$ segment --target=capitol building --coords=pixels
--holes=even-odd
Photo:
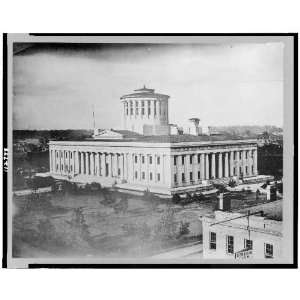
[[[191,117],[189,128],[181,130],[179,126],[169,123],[169,100],[170,96],[158,93],[144,86],[144,87],[121,97],[123,130],[105,129],[94,129],[93,137],[82,140],[62,141],[49,141],[50,175],[57,179],[61,179],[76,183],[98,183],[103,187],[113,188],[124,192],[139,192],[150,191],[162,197],[171,197],[176,194],[192,193],[207,189],[212,183],[221,182],[227,182],[231,179],[238,181],[242,178],[256,179],[257,175],[257,140],[243,139],[228,135],[205,133],[199,125],[199,119]]]

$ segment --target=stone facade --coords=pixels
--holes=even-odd
[[[131,94],[122,96],[121,99],[123,106],[123,129],[143,134],[152,135],[162,135],[169,134],[169,130],[168,107],[168,102],[169,96],[161,94],[154,93],[154,89],[148,89],[146,87],[137,90]]]
[[[215,211],[214,215],[205,217],[202,219],[203,231],[203,257],[206,259],[239,259],[243,258],[250,259],[263,259],[267,258],[272,259],[277,259],[281,257],[282,249],[281,250],[282,234],[282,222],[269,219],[255,215],[249,216],[249,224],[247,217],[242,217],[246,214],[219,211]],[[245,250],[246,257],[242,254]]]
[[[248,140],[211,142],[185,143],[166,143],[123,141],[90,141],[53,141],[49,142],[50,164],[50,173],[55,177],[65,178],[76,182],[97,182],[104,186],[111,186],[116,183],[120,188],[129,189],[148,190],[162,194],[170,195],[179,191],[194,190],[206,184],[207,180],[226,179],[236,176],[252,177],[257,175],[257,151],[256,142]]]

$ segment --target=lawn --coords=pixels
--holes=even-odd
[[[75,257],[134,258],[151,256],[171,248],[196,241],[202,241],[202,228],[200,217],[206,214],[211,213],[217,208],[218,197],[212,197],[200,202],[195,202],[185,205],[175,204],[170,200],[162,200],[151,195],[145,196],[135,196],[101,190],[100,191],[64,192],[54,192],[41,195],[36,194],[20,197],[14,197],[13,239],[13,257]],[[264,198],[257,197],[254,193],[245,193],[241,192],[230,195],[232,206],[243,208],[265,202]]]

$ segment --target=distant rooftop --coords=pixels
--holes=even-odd
[[[92,138],[88,138],[80,139],[73,140],[69,139],[71,141],[101,141],[126,142],[130,141],[134,142],[157,143],[172,143],[177,144],[175,143],[196,142],[207,142],[211,141],[213,142],[220,141],[224,141],[229,140],[227,141],[237,140],[235,141],[244,140],[250,140],[239,136],[227,134],[217,135],[199,135],[199,136],[187,134],[179,135],[142,135],[135,132],[130,131],[126,130],[119,130],[109,129],[114,132],[119,133],[124,137],[117,139],[106,139],[105,137],[96,139]]]
[[[120,99],[133,98],[151,98],[160,99],[162,98],[167,99],[170,97],[167,95],[163,94],[155,93],[155,90],[153,89],[146,88],[145,84],[144,87],[139,89],[134,90],[134,93],[128,94],[121,97]]]

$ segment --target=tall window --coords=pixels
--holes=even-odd
[[[135,155],[135,163],[137,163],[138,159],[137,155],[136,157]]]
[[[200,159],[201,155],[199,153],[197,156],[198,165],[200,163]]]
[[[156,117],[157,112],[156,107],[156,101],[152,102],[154,103],[154,114]]]
[[[177,156],[174,156],[174,166],[176,166],[177,162]]]
[[[265,243],[265,258],[273,258],[273,245],[268,243]]]
[[[135,102],[136,108],[136,115],[139,115],[139,112],[138,101]]]
[[[144,181],[145,177],[145,172],[142,172],[142,178]]]
[[[152,164],[152,156],[149,156],[149,164]]]
[[[143,101],[141,101],[142,113],[142,115],[145,115],[145,102]]]
[[[216,233],[214,232],[210,232],[209,235],[209,249],[216,250]]]
[[[138,173],[139,172],[135,171],[135,176],[136,180],[138,177]]]
[[[200,171],[198,171],[198,179],[200,179]]]
[[[185,182],[185,175],[186,174],[182,173],[182,182]]]
[[[145,162],[145,158],[146,157],[142,156],[142,161],[143,165]]]
[[[148,117],[151,113],[151,109],[150,104],[152,102],[148,101],[147,100],[148,106]]]
[[[160,181],[160,173],[157,173],[157,181]]]
[[[152,172],[150,172],[150,180],[154,179],[153,178]]]
[[[253,241],[248,239],[244,239],[244,247],[245,249],[249,249],[249,250],[253,249]]]
[[[234,237],[229,235],[227,237],[227,253],[233,254],[234,252]]]
[[[184,156],[182,156],[182,165],[184,165]]]
[[[130,114],[133,115],[133,103],[134,102],[130,101]]]
[[[194,163],[193,162],[193,155],[190,155],[190,164]]]
[[[157,160],[157,164],[160,165],[160,157],[158,155]]]
[[[161,102],[159,100],[159,115],[161,115]]]
[[[125,106],[126,114],[127,116],[129,114],[128,103],[129,102],[125,102]]]
[[[190,181],[193,181],[193,174],[194,173],[190,172]]]
[[[174,182],[176,185],[177,181],[177,174],[174,174]]]

